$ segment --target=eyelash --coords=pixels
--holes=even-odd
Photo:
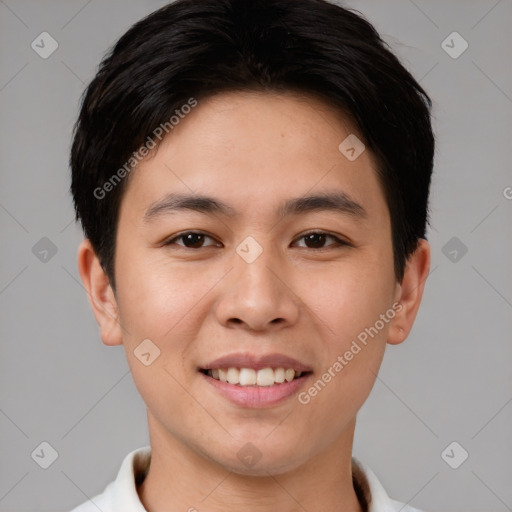
[[[297,240],[299,240],[313,234],[324,235],[334,239],[335,243],[330,245],[326,247],[316,248],[311,248],[305,247],[303,248],[316,251],[320,251],[328,249],[334,247],[341,247],[346,246],[353,247],[353,245],[328,232],[322,231],[311,231],[301,235]],[[190,231],[186,231],[178,235],[166,240],[162,245],[165,246],[177,245],[183,249],[196,250],[205,248],[206,247],[193,248],[183,246],[179,244],[175,244],[175,241],[181,239],[190,234],[203,235],[209,238],[214,238],[209,235],[203,232]],[[213,246],[206,246],[211,247]]]

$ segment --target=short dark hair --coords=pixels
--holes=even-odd
[[[358,13],[324,0],[177,0],[157,10],[134,24],[105,55],[94,78],[82,95],[79,116],[75,124],[70,159],[72,174],[71,188],[76,214],[114,288],[114,253],[120,204],[128,179],[120,179],[127,174],[126,164],[149,139],[156,128],[169,122],[171,115],[183,106],[219,93],[233,91],[296,92],[315,96],[342,113],[355,124],[359,136],[376,159],[378,176],[383,188],[391,219],[395,277],[401,282],[407,258],[415,251],[419,239],[425,237],[429,214],[428,199],[434,156],[434,136],[431,124],[431,99],[384,42],[373,26]]]

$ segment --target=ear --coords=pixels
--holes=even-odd
[[[421,302],[425,283],[430,270],[430,246],[425,239],[420,239],[417,248],[407,261],[402,282],[398,284],[395,299],[401,306],[396,308],[396,314],[391,322],[388,338],[388,344],[398,344],[404,341],[407,337],[412,327]]]
[[[100,329],[101,339],[105,345],[118,345],[122,344],[122,331],[118,317],[118,307],[116,299],[108,278],[102,267],[98,258],[88,238],[86,238],[81,243],[78,250],[78,268],[82,282],[87,292],[90,303],[95,317]]]

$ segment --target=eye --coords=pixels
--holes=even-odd
[[[185,244],[175,244],[182,246],[186,248],[199,248],[203,247],[203,243],[205,238],[209,238],[213,240],[210,236],[200,232],[191,232],[185,232],[165,241],[163,245],[166,246],[173,245],[178,240],[183,240]]]
[[[311,249],[324,249],[333,246],[337,247],[344,246],[350,246],[351,244],[329,233],[321,231],[314,231],[301,235],[298,240],[304,239],[306,242],[306,248]],[[164,246],[177,245],[185,248],[196,249],[204,247],[209,247],[204,245],[204,240],[209,239],[213,240],[213,238],[206,234],[201,232],[194,232],[190,231],[182,233],[167,240],[163,244]],[[324,248],[325,241],[329,238],[335,241]],[[183,244],[175,243],[179,240],[183,240]],[[215,243],[208,246],[219,246]]]
[[[350,244],[333,235],[326,232],[320,231],[313,231],[302,235],[298,240],[304,239],[306,242],[306,248],[313,249],[321,249],[328,248],[332,246],[350,246]],[[334,244],[331,244],[326,247],[322,247],[328,237],[335,241]]]

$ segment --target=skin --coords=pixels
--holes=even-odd
[[[357,133],[346,119],[316,98],[291,94],[232,92],[203,100],[179,123],[156,151],[133,171],[120,209],[115,260],[116,290],[115,294],[87,238],[77,253],[79,270],[105,345],[123,345],[137,387],[147,406],[152,459],[148,475],[138,492],[148,512],[196,509],[202,511],[362,511],[352,486],[351,457],[356,415],[374,384],[387,343],[396,345],[406,340],[418,310],[430,264],[430,247],[424,239],[409,259],[401,284],[394,279],[390,216],[369,149],[351,162],[337,148],[350,133]],[[308,404],[301,404],[295,395],[274,406],[256,409],[237,406],[225,398],[198,373],[198,367],[220,356],[243,351],[257,355],[280,352],[310,365],[314,373],[300,391],[307,390],[350,346],[359,333],[376,322],[397,301],[402,309]],[[280,218],[273,211],[284,200],[308,194],[336,190],[347,194],[366,209],[366,219],[331,210]],[[149,206],[170,192],[206,194],[226,202],[238,212],[234,217],[188,211],[158,216],[149,223],[142,219]],[[150,366],[142,365],[133,352],[148,337],[162,351]],[[254,238],[264,251],[253,263],[247,263],[235,250],[248,235]],[[161,242],[188,230],[200,231],[208,235],[189,249],[183,237],[167,247]],[[249,441],[261,452],[261,459],[249,468],[236,454]],[[352,244],[337,246],[331,237],[308,244],[301,235],[310,230],[326,231]]]

